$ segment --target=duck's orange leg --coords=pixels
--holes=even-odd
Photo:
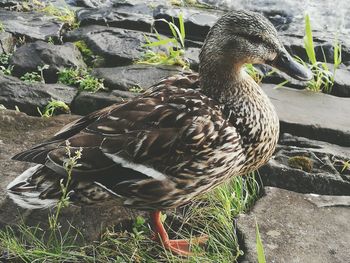
[[[154,211],[156,212],[151,212],[151,217],[153,224],[153,229],[155,233],[155,237],[165,248],[170,250],[174,253],[178,255],[188,256],[192,254],[190,250],[190,245],[193,244],[199,245],[203,245],[207,242],[208,238],[208,236],[204,236],[193,238],[190,242],[190,240],[181,239],[177,240],[170,240],[168,235],[161,221],[161,212],[159,211]]]

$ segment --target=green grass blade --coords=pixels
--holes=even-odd
[[[180,13],[178,18],[179,20],[180,31],[181,37],[181,41],[183,48],[184,46],[184,42],[183,44],[185,37],[185,29],[183,15],[184,14]]]
[[[312,64],[314,64],[317,62],[315,54],[314,47],[313,39],[311,26],[310,17],[308,13],[306,13],[305,18],[305,32],[304,43],[307,54],[309,59]]]
[[[165,38],[163,39],[162,39],[158,41],[148,43],[143,45],[143,46],[148,47],[152,47],[165,45],[169,43],[176,43],[176,40],[171,38]]]
[[[260,234],[259,229],[257,222],[256,223],[256,246],[258,261],[258,263],[266,263],[266,260],[263,246]]]

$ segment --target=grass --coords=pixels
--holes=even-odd
[[[346,161],[343,161],[343,166],[340,173],[344,173],[345,171],[350,170],[350,160]]]
[[[169,27],[173,37],[163,37],[154,29],[158,41],[152,41],[145,35],[147,42],[144,46],[149,48],[162,46],[166,48],[167,52],[155,52],[150,49],[146,51],[142,58],[136,62],[140,64],[157,65],[176,65],[188,69],[190,64],[184,59],[185,49],[185,35],[186,37],[183,15],[180,13],[178,18],[179,22],[179,28],[174,21],[170,22],[164,19],[159,19],[155,21],[157,21],[166,23]]]
[[[85,41],[81,40],[73,43],[78,49],[81,53],[83,57],[84,61],[87,65],[92,65],[96,57],[93,52],[87,45]]]
[[[174,263],[187,262],[236,262],[238,257],[242,252],[239,247],[235,233],[234,218],[237,214],[249,209],[257,198],[259,193],[259,186],[253,173],[245,178],[237,177],[215,189],[210,193],[200,197],[192,203],[184,207],[168,213],[165,222],[167,229],[176,229],[176,232],[169,230],[170,235],[176,238],[185,238],[203,233],[209,235],[209,239],[207,248],[192,247],[196,255],[185,259],[171,254],[158,244],[150,239],[151,231],[145,219],[141,217],[137,217],[130,231],[116,232],[111,229],[107,229],[102,236],[100,241],[90,244],[81,244],[77,240],[83,238],[80,232],[72,226],[67,233],[63,233],[58,223],[59,212],[54,213],[51,217],[52,226],[46,231],[37,227],[30,227],[23,225],[18,226],[18,232],[12,227],[8,227],[0,232],[0,247],[7,257],[17,262],[148,262],[152,263],[161,262],[170,262]],[[69,158],[70,162],[65,166],[68,174],[71,168],[78,164],[79,153],[71,154]],[[66,190],[61,199],[61,209],[67,205],[69,201]],[[69,188],[69,179],[61,183],[62,190]],[[47,236],[49,241],[44,241]],[[73,156],[77,156],[74,162]]]
[[[3,32],[5,32],[5,28],[2,22],[0,22],[0,33]]]
[[[305,28],[304,45],[310,65],[302,60],[303,59],[297,58],[297,60],[305,66],[310,68],[314,76],[312,80],[307,83],[307,88],[312,91],[318,92],[322,91],[326,93],[331,93],[334,84],[334,80],[336,71],[341,63],[342,59],[341,52],[341,46],[336,38],[333,46],[334,48],[334,64],[333,71],[330,70],[326,62],[325,54],[324,57],[324,62],[317,61],[315,52],[311,25],[310,18],[309,14],[305,13]]]
[[[261,238],[259,229],[258,224],[256,221],[256,247],[258,263],[266,263],[266,259],[264,250],[263,245]]]
[[[253,78],[255,82],[259,84],[262,80],[264,76],[263,76],[261,72],[254,67],[253,64],[246,64],[244,68],[248,75],[249,75]]]
[[[70,68],[72,69],[64,69],[59,72],[58,73],[58,82],[64,84],[77,87],[80,91],[96,92],[101,89],[105,89],[103,82],[103,79],[99,79],[94,77],[89,74],[87,70],[81,69],[76,69]]]
[[[22,1],[20,9],[25,12],[31,11],[35,11],[43,13],[54,17],[58,20],[68,25],[69,28],[72,29],[79,27],[79,23],[77,23],[76,18],[75,12],[73,10],[69,9],[68,5],[61,7],[54,6],[52,3],[48,4],[43,1],[36,0],[33,0],[29,1]]]
[[[70,109],[68,105],[62,101],[51,99],[51,100],[45,107],[43,111],[41,111],[38,107],[37,109],[41,117],[48,118],[48,117],[52,117],[58,111],[66,113],[70,113]]]

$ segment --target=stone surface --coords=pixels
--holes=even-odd
[[[350,195],[350,169],[344,168],[345,163],[350,160],[350,147],[343,147],[323,142],[311,140],[301,137],[292,136],[288,134],[283,134],[280,139],[279,143],[273,157],[266,165],[259,169],[259,173],[262,179],[263,185],[277,187],[301,193],[311,193],[327,195]]]
[[[84,9],[77,12],[77,18],[81,26],[90,25],[107,25],[112,27],[116,27],[143,31],[147,32],[151,32],[151,28],[154,21],[153,16],[153,10],[149,5],[145,3],[132,5],[125,3],[120,3],[112,7],[108,7],[92,9]]]
[[[86,26],[73,31],[66,35],[66,40],[71,41],[84,40],[94,53],[103,57],[105,61],[105,65],[109,67],[125,65],[133,63],[133,61],[140,59],[147,49],[144,45],[147,43],[145,35],[152,41],[156,41],[156,37],[151,34],[147,34],[137,31],[99,26]],[[162,48],[156,48],[153,50],[157,51],[162,50]]]
[[[3,104],[6,108],[13,109],[17,106],[19,110],[26,113],[30,115],[39,115],[37,108],[41,109],[46,106],[51,99],[59,100],[64,102],[69,105],[70,105],[77,92],[77,89],[63,85],[59,84],[27,83],[16,78],[15,77],[7,76],[0,74],[0,104]]]
[[[59,21],[51,16],[47,16],[42,13],[34,12],[17,12],[4,10],[0,9],[0,21],[2,21],[5,31],[11,33],[16,36],[25,36],[26,40],[42,40],[46,41],[50,38],[59,39],[64,25],[64,23]]]
[[[38,66],[49,65],[49,68],[42,72],[46,83],[53,83],[57,82],[57,73],[64,68],[86,68],[86,65],[79,50],[71,43],[66,43],[63,45],[55,45],[41,41],[35,41],[37,42],[24,44],[16,50],[10,60],[10,63],[13,67],[13,75],[19,77],[28,72],[38,71]]]
[[[350,207],[346,206],[338,207],[337,201],[333,202],[333,206],[319,208],[312,202],[308,201],[309,195],[300,194],[276,188],[266,187],[265,189],[266,195],[259,200],[248,214],[240,215],[237,221],[238,230],[243,234],[243,242],[241,239],[241,247],[245,254],[244,258],[239,261],[243,263],[257,263],[256,248],[255,224],[258,223],[267,262],[286,263],[339,263],[350,262],[350,257],[348,246],[350,239],[350,227],[349,223],[350,213]],[[350,200],[349,195],[345,199]]]
[[[84,92],[80,92],[75,98],[72,104],[71,110],[73,114],[85,115],[99,109],[101,109],[110,105],[114,103],[119,103],[127,100],[127,98],[123,98],[119,96],[119,93],[116,97],[113,93],[102,92],[94,93]]]
[[[22,223],[22,218],[27,225],[36,226],[39,224],[43,229],[47,229],[49,210],[26,210],[15,205],[6,195],[6,188],[7,184],[26,169],[33,165],[28,163],[9,160],[12,156],[34,145],[47,139],[59,130],[65,125],[78,118],[78,116],[64,115],[55,116],[51,118],[45,118],[31,117],[24,114],[13,111],[5,110],[0,110],[0,174],[2,179],[0,183],[0,229],[10,224]],[[62,232],[69,228],[68,221],[81,230],[84,237],[87,241],[95,240],[99,240],[101,232],[106,226],[114,226],[122,228],[130,228],[134,218],[141,213],[119,207],[84,207],[70,206],[62,211],[60,222],[63,227]]]
[[[270,84],[262,84],[263,89],[267,94],[276,108],[280,120],[282,133],[287,132],[295,135],[338,144],[349,147],[350,145],[350,119],[348,113],[350,110],[349,98],[341,98],[325,94],[312,92],[305,90],[296,90],[284,87],[278,89],[274,89],[275,86]]]
[[[176,8],[170,8],[162,6],[158,6],[154,11],[154,19],[165,19],[171,22],[173,19],[178,25],[178,18],[180,13],[182,13],[184,21],[186,32],[186,38],[192,40],[200,41],[204,41],[205,38],[210,28],[217,20],[223,13],[220,11],[216,10],[194,9],[188,8],[184,9]],[[169,27],[166,23],[160,21],[156,21],[155,26],[158,32],[169,35],[171,34]]]
[[[99,8],[107,6],[111,6],[113,4],[111,0],[70,0],[71,4],[83,7],[94,8]]]
[[[0,54],[6,53],[7,54],[12,53],[15,45],[15,41],[12,35],[13,34],[11,34],[7,32],[0,32]]]
[[[108,89],[128,90],[132,87],[137,86],[141,87],[145,89],[156,83],[161,79],[170,75],[176,74],[181,71],[181,68],[174,67],[168,66],[152,66],[137,64],[133,65],[120,67],[106,68],[96,68],[92,71],[92,75],[104,79],[104,84]]]

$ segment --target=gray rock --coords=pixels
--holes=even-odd
[[[189,62],[190,66],[190,68],[196,71],[198,71],[199,65],[199,58],[200,50],[202,49],[198,48],[190,47],[185,50],[185,59]]]
[[[350,106],[349,99],[337,97],[321,93],[317,93],[305,90],[296,90],[284,87],[278,89],[274,89],[275,86],[271,84],[263,84],[262,87],[269,97],[274,105],[277,111],[280,120],[282,133],[286,132],[295,135],[323,141],[329,142],[348,147],[350,146],[350,119],[348,115],[350,111]]]
[[[350,196],[342,196],[322,195],[312,194],[308,194],[304,196],[306,196],[307,200],[314,204],[318,207],[320,208],[325,207],[332,207],[336,206],[341,207],[350,207]]]
[[[107,6],[111,6],[113,3],[113,1],[109,0],[71,0],[70,3],[81,7],[96,8],[101,8]]]
[[[347,69],[340,68],[336,70],[335,75],[335,79],[334,86],[333,86],[331,94],[335,96],[344,97],[350,98],[350,71]]]
[[[125,65],[133,63],[133,61],[140,59],[147,49],[144,45],[147,43],[145,35],[152,41],[156,41],[157,38],[152,34],[147,34],[137,31],[99,26],[87,26],[75,30],[66,35],[66,40],[73,41],[84,40],[94,53],[103,57],[105,61],[105,65],[109,67]],[[164,48],[154,48],[155,51],[164,50]]]
[[[15,205],[6,195],[6,185],[26,169],[33,165],[28,163],[15,161],[9,159],[14,155],[30,147],[35,144],[46,140],[58,131],[65,125],[78,118],[78,116],[64,115],[55,116],[51,118],[46,118],[30,117],[25,114],[7,110],[0,110],[0,168],[2,179],[0,183],[0,228],[2,229],[9,225],[21,224],[23,220],[28,226],[35,226],[40,225],[44,229],[48,229],[48,216],[53,211],[45,210],[26,210]],[[102,231],[108,226],[114,226],[118,229],[127,229],[131,230],[131,224],[137,215],[142,215],[146,216],[145,213],[137,212],[120,207],[100,206],[102,207],[77,207],[72,205],[67,208],[63,209],[61,216],[59,217],[62,233],[65,233],[69,226],[68,221],[80,230],[86,241],[99,240]]]
[[[149,5],[145,3],[132,5],[125,3],[121,3],[114,6],[115,7],[110,7],[91,9],[84,9],[77,12],[77,18],[81,26],[90,25],[107,25],[113,27],[144,31],[147,32],[151,32],[151,28],[154,21],[153,16],[153,9]]]
[[[43,13],[33,12],[17,12],[4,10],[0,10],[0,20],[3,23],[5,31],[11,33],[16,36],[25,36],[27,40],[42,40],[46,41],[50,38],[59,39],[64,25],[64,23],[59,21],[51,16],[44,15]]]
[[[13,71],[13,75],[19,77],[23,75],[27,72],[37,71],[38,66],[49,65],[48,69],[43,71],[44,78],[46,82],[51,83],[57,82],[57,73],[64,68],[86,68],[86,65],[79,50],[71,43],[66,43],[63,45],[55,45],[41,41],[35,41],[37,42],[25,44],[16,50],[10,60],[10,65],[14,65]]]
[[[205,38],[209,30],[223,13],[218,10],[213,10],[209,11],[204,9],[194,9],[188,8],[184,9],[176,8],[170,8],[162,6],[158,6],[154,12],[154,19],[161,19],[163,18],[169,21],[174,20],[178,25],[178,18],[180,13],[182,12],[186,31],[186,38],[191,40],[200,41],[204,41]],[[156,21],[155,26],[158,32],[168,35],[172,35],[171,34],[169,27],[166,23],[160,21]]]
[[[37,108],[41,109],[48,104],[51,99],[59,100],[64,102],[69,105],[70,105],[73,99],[77,92],[78,91],[74,88],[59,84],[27,83],[16,78],[15,77],[7,76],[0,74],[0,104],[3,104],[6,108],[13,109],[17,106],[21,111],[26,113],[30,115],[39,115]]]
[[[345,162],[349,161],[350,153],[350,147],[343,147],[323,142],[311,140],[305,138],[292,136],[288,134],[283,134],[278,145],[273,158],[266,165],[258,170],[264,185],[277,187],[301,193],[311,193],[327,195],[350,195],[350,169],[343,169]]]
[[[91,74],[99,78],[104,78],[104,85],[110,89],[127,90],[134,86],[138,86],[146,89],[152,85],[156,83],[161,79],[170,75],[178,73],[182,69],[177,67],[165,66],[157,66],[159,67],[137,64],[133,65],[120,67],[108,68],[94,68]]]
[[[348,252],[348,245],[350,241],[350,227],[349,223],[350,213],[350,207],[339,207],[335,206],[319,208],[307,199],[310,196],[270,187],[265,187],[265,196],[258,200],[252,210],[247,214],[240,215],[237,221],[237,226],[243,237],[241,241],[241,248],[244,252],[244,257],[239,261],[243,263],[257,263],[255,224],[259,224],[259,229],[266,256],[266,262],[291,263],[301,263],[305,262],[310,263],[337,263],[350,262],[350,255]]]
[[[7,54],[12,53],[14,49],[15,44],[15,40],[11,33],[5,32],[0,32],[0,54],[6,53]]]
[[[94,111],[111,105],[115,103],[118,103],[126,101],[128,99],[113,95],[112,93],[102,92],[95,93],[85,92],[80,92],[75,98],[72,104],[71,110],[73,114],[85,115]]]

